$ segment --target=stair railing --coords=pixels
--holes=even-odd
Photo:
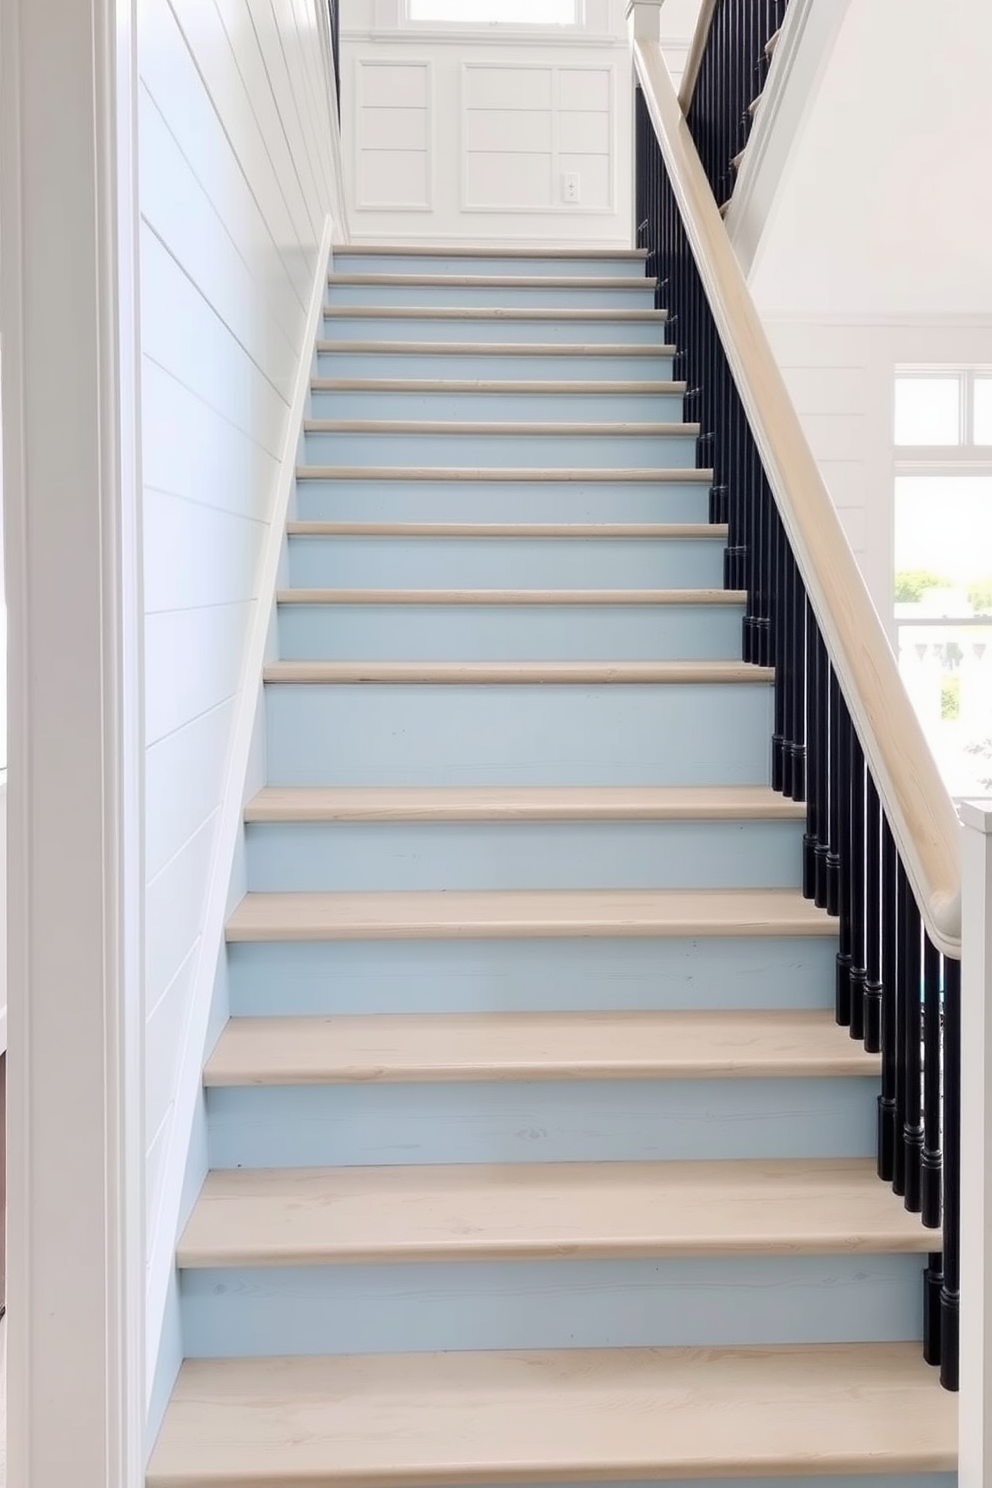
[[[338,110],[340,116],[341,88],[340,51],[340,0],[328,0],[331,54],[333,63],[334,79]]]
[[[746,145],[754,117],[752,107],[762,92],[770,60],[768,44],[781,26],[789,0],[705,0],[697,25],[680,89],[679,102],[688,122],[704,170],[718,204],[728,203],[734,192],[738,158]]]
[[[700,422],[699,464],[713,467],[710,519],[728,526],[724,583],[747,591],[742,641],[743,659],[775,668],[771,779],[776,789],[808,806],[803,856],[803,892],[840,920],[836,981],[836,1020],[882,1059],[876,1159],[879,1174],[936,1235],[924,1284],[925,1356],[948,1389],[958,1388],[960,1256],[960,978],[961,932],[960,824],[898,672],[896,662],[802,429],[734,254],[659,47],[658,0],[630,0],[636,83],[637,218],[641,243],[649,249],[648,273],[659,278],[658,305],[666,308],[695,420]]]

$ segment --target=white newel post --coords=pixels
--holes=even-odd
[[[992,999],[992,803],[964,802],[960,812],[964,823],[962,869],[961,1103],[962,1107],[961,1164],[961,1288],[959,1434],[960,1444],[959,1482],[962,1488],[987,1488],[992,1481],[992,1170],[992,1018],[988,1017]]]
[[[628,0],[626,15],[631,41],[651,41],[660,42],[660,10],[666,0]]]
[[[141,1340],[143,1287],[140,891],[141,664],[137,398],[134,0],[0,0],[0,318],[3,328],[4,541],[9,623],[8,932],[8,1483],[11,1488],[136,1488],[143,1482],[144,1401]]]

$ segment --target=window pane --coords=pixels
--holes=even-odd
[[[895,479],[895,562],[898,603],[927,603],[932,614],[936,599],[931,591],[939,591],[943,615],[988,613],[985,590],[992,590],[992,476],[952,475],[936,476],[908,476]]]
[[[523,23],[541,25],[573,25],[577,23],[576,0],[410,0],[409,19],[416,21],[437,21],[471,23]]]
[[[975,381],[974,408],[974,443],[992,446],[992,377],[978,377]]]
[[[959,441],[959,417],[960,383],[958,378],[899,377],[895,381],[895,444],[900,445],[931,446],[957,445]]]

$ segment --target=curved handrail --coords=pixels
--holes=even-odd
[[[961,910],[960,823],[901,679],[892,651],[813,456],[735,256],[674,91],[658,41],[634,39],[635,68],[710,307],[780,515],[927,930],[940,951],[960,959]]]
[[[683,113],[687,115],[707,44],[716,8],[717,0],[702,0],[690,48],[680,83],[678,98],[679,105]]]

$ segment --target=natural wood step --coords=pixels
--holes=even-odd
[[[787,1160],[558,1163],[224,1170],[210,1172],[178,1248],[178,1265],[185,1268],[542,1259],[608,1259],[673,1256],[926,1253],[940,1243],[879,1179],[872,1159],[791,1159]]]
[[[246,805],[245,818],[248,822],[391,821],[470,821],[769,820],[804,820],[806,803],[795,802],[766,786],[638,786],[634,787],[524,786],[513,785],[452,787],[397,786],[383,787],[265,787]]]
[[[429,274],[395,273],[341,273],[333,271],[328,274],[328,285],[363,287],[404,287],[505,288],[611,290],[655,289],[659,281],[655,278],[636,278],[624,275],[598,276],[582,276],[463,274],[442,272]]]
[[[426,246],[414,246],[399,244],[358,244],[350,243],[336,245],[332,250],[332,256],[418,257],[427,260],[438,258],[459,258],[584,260],[588,259],[623,260],[647,259],[648,250],[643,248],[611,247],[565,248],[501,246],[492,247],[466,246],[457,243],[447,247],[433,244]]]
[[[289,536],[347,537],[351,536],[492,538],[612,538],[640,540],[649,538],[727,541],[728,530],[725,524],[693,523],[553,523],[435,522],[289,520],[286,530]]]
[[[148,1470],[147,1488],[424,1488],[431,1484],[518,1484],[718,1477],[951,1472],[957,1464],[957,1404],[911,1343],[766,1347],[584,1350],[186,1361]]]
[[[341,892],[256,893],[246,895],[229,919],[227,933],[229,941],[324,941],[328,940],[502,938],[837,936],[837,923],[794,890],[621,890]]]
[[[363,480],[392,480],[436,483],[452,481],[467,482],[580,482],[588,484],[608,482],[674,484],[700,483],[708,486],[712,484],[713,472],[711,468],[677,469],[605,467],[591,469],[534,467],[425,467],[300,465],[296,471],[296,479],[304,481]]]
[[[316,343],[318,352],[323,355],[337,354],[372,353],[411,356],[445,354],[455,355],[530,356],[546,356],[567,357],[571,360],[589,357],[674,357],[679,349],[673,344],[647,345],[640,343],[590,343],[434,342],[321,340]]]
[[[774,681],[774,669],[741,662],[705,661],[619,661],[611,662],[557,661],[279,661],[266,665],[263,679],[269,683],[326,684],[390,683],[435,685],[626,684],[699,685],[720,684],[768,685]]]
[[[838,1027],[830,1009],[621,1012],[364,1015],[237,1018],[229,1020],[207,1062],[203,1079],[207,1087],[347,1083],[418,1083],[533,1080],[876,1077],[880,1061]]]
[[[687,383],[671,381],[511,381],[491,379],[353,378],[313,377],[311,387],[315,391],[431,393],[564,394],[586,395],[617,394],[681,395],[685,393]]]
[[[700,431],[699,423],[673,422],[560,422],[514,421],[510,422],[441,420],[343,419],[310,418],[303,422],[306,433],[429,434],[443,435],[504,436],[539,435],[575,438],[591,436],[697,437]]]
[[[556,322],[595,322],[610,321],[663,324],[667,316],[665,309],[634,309],[494,307],[475,306],[453,307],[417,306],[324,305],[323,312],[324,318],[367,319],[486,320],[499,321],[510,320]]]
[[[355,589],[291,588],[278,591],[277,600],[281,605],[336,605],[549,606],[741,606],[747,601],[747,591],[714,589],[655,590],[635,589],[463,589]]]

